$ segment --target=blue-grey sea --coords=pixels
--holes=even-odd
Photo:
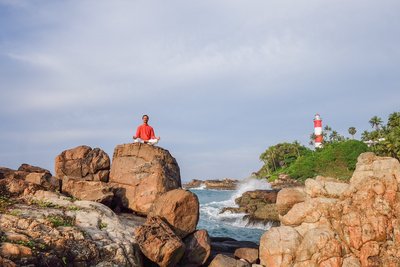
[[[259,189],[271,189],[270,185],[266,182],[253,179],[246,179],[239,185],[238,190],[209,190],[202,188],[189,189],[198,196],[200,204],[200,217],[197,229],[206,229],[211,236],[218,237],[230,237],[240,241],[252,241],[259,244],[260,236],[271,227],[271,224],[265,224],[248,225],[248,221],[243,219],[244,214],[235,214],[227,212],[220,214],[221,209],[224,207],[232,207],[237,206],[234,201],[236,197],[240,197],[244,192]]]

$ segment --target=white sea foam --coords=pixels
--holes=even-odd
[[[252,228],[258,229],[267,230],[271,227],[272,223],[266,223],[268,224],[260,223],[249,223],[248,219],[243,219],[246,214],[242,213],[233,213],[229,211],[223,212],[225,213],[220,213],[224,207],[237,207],[237,206],[234,200],[238,197],[240,197],[244,192],[249,191],[260,189],[266,190],[271,188],[270,184],[265,181],[261,181],[253,178],[249,178],[240,183],[238,190],[233,191],[231,196],[228,200],[220,201],[214,201],[206,203],[200,205],[200,210],[203,216],[210,222],[227,224],[235,227]]]
[[[206,188],[206,186],[203,182],[202,185],[201,183],[199,187],[191,188],[189,189],[194,190],[205,190]]]

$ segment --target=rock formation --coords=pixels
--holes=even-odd
[[[296,180],[291,178],[289,175],[285,174],[280,174],[277,179],[271,182],[270,183],[272,188],[275,189],[279,189],[277,190],[284,188],[297,187],[302,186],[302,183]]]
[[[204,181],[204,182],[206,189],[228,190],[234,190],[236,189],[239,182],[238,180],[226,178],[222,180],[208,180]]]
[[[105,182],[108,182],[110,169],[110,160],[108,155],[102,150],[98,148],[93,149],[88,146],[79,146],[74,148],[66,150],[59,154],[55,159],[55,172],[57,177],[62,180],[61,191],[65,194],[81,200],[85,200],[96,201],[110,206],[114,195],[111,187]]]
[[[231,207],[225,208],[220,212],[225,212],[229,211],[235,213],[246,213],[248,214],[244,217],[248,219],[250,223],[263,222],[263,223],[272,222],[278,222],[279,220],[278,214],[276,206],[276,201],[278,190],[256,190],[252,191],[248,191],[242,194],[242,196],[234,200],[239,207]]]
[[[304,191],[306,195],[304,201],[295,203],[287,213],[282,212],[280,216],[281,227],[272,228],[262,236],[260,243],[260,256],[261,264],[268,267],[281,266],[400,266],[400,192],[399,188],[400,176],[400,164],[396,159],[376,156],[372,153],[364,153],[359,156],[355,171],[349,184],[322,177],[306,180]],[[295,202],[302,199],[301,192]],[[280,197],[278,192],[278,203]]]
[[[180,266],[201,266],[205,264],[210,255],[211,251],[211,241],[207,231],[205,230],[198,230],[184,239],[184,241],[186,248],[183,258],[180,262]]]
[[[116,197],[121,205],[126,208],[129,208],[138,213],[143,214],[147,214],[152,204],[159,196],[168,191],[181,187],[181,182],[179,166],[176,161],[167,150],[157,147],[145,144],[136,143],[130,144],[119,145],[115,148],[112,162],[109,185],[113,186]]]
[[[199,218],[199,201],[196,195],[189,191],[182,189],[176,189],[167,192],[157,198],[150,210],[148,216],[159,216],[168,223],[176,234],[181,238],[183,238],[195,231]]]
[[[160,266],[165,267],[176,266],[184,254],[185,250],[185,245],[182,241],[160,217],[151,217],[149,216],[145,224],[135,229],[135,236],[141,250],[146,257]]]
[[[9,177],[0,180],[1,197],[0,202],[0,266],[7,266],[133,266],[143,266],[140,250],[132,234],[134,227],[123,224],[110,209],[99,203],[87,201],[75,201],[56,192],[44,191],[45,187],[25,181],[19,178]]]
[[[53,176],[48,170],[38,167],[27,164],[22,164],[17,170],[13,170],[8,168],[0,167],[0,179],[9,178],[15,178],[21,180],[26,180],[26,181],[34,184],[39,185],[49,190],[53,190],[53,191],[61,189],[61,180]]]
[[[66,177],[79,180],[98,181],[107,182],[109,177],[110,160],[107,154],[102,150],[98,148],[93,149],[88,146],[79,146],[72,149],[65,150],[59,155],[55,159],[55,174],[58,178],[63,179]]]

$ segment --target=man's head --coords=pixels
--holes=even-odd
[[[142,117],[143,123],[147,124],[149,119],[149,116],[147,115],[143,115]]]

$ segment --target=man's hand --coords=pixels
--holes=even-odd
[[[133,135],[133,139],[136,139],[138,137],[134,136]]]

